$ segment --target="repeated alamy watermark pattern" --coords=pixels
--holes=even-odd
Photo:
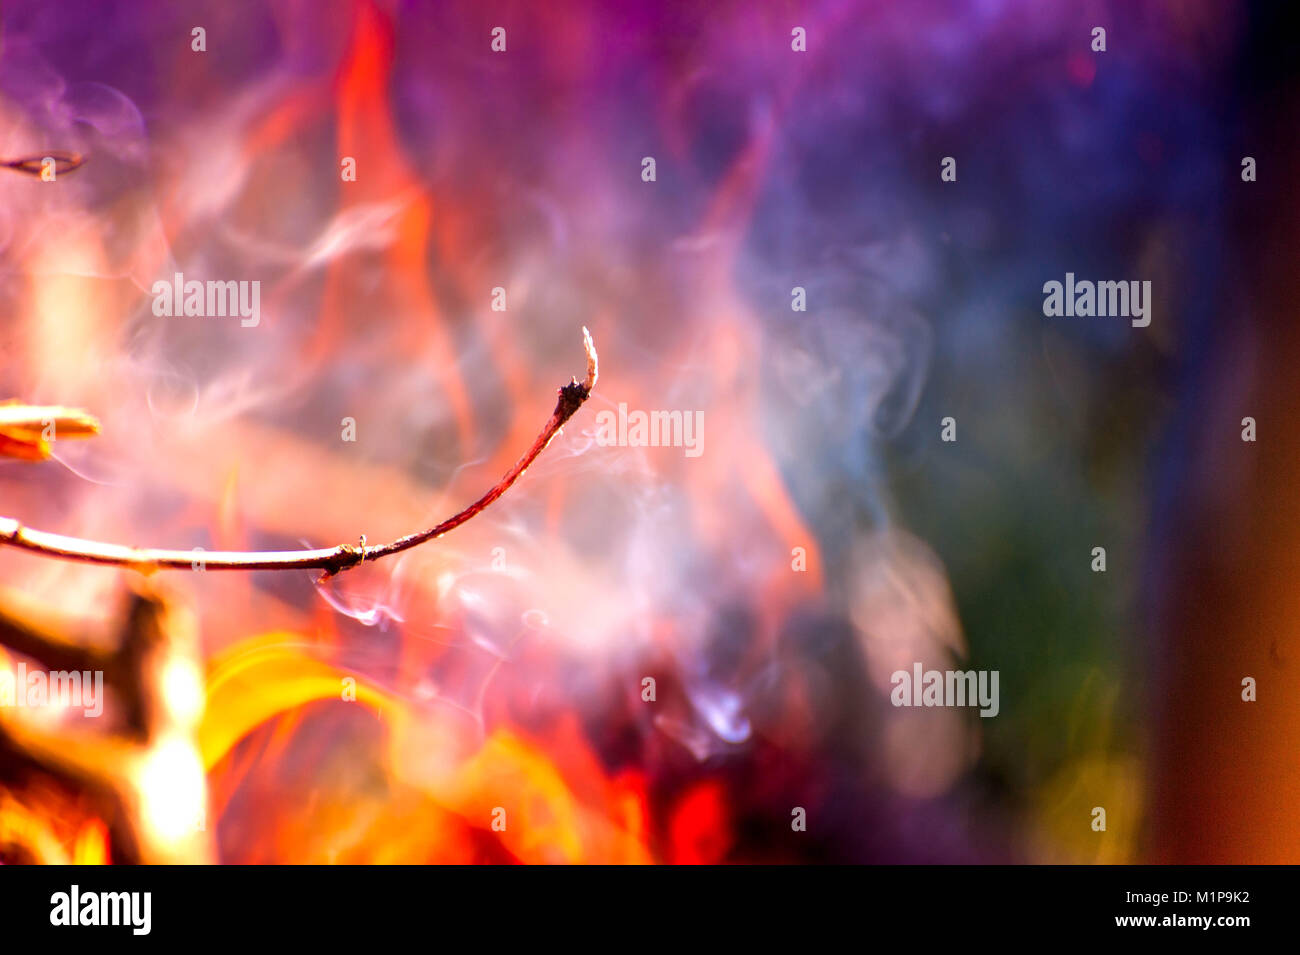
[[[1000,709],[999,692],[999,671],[924,670],[922,663],[916,662],[912,671],[899,670],[891,674],[891,701],[895,707],[953,707],[980,706],[980,717],[996,717]]]
[[[102,715],[104,702],[103,671],[48,671],[37,669],[29,670],[24,662],[20,662],[11,670],[0,670],[0,707],[81,709],[85,716],[94,718]]]
[[[242,327],[256,327],[260,322],[260,280],[227,281],[211,280],[205,283],[197,280],[186,281],[183,274],[178,272],[171,281],[157,280],[152,287],[154,298],[152,309],[155,316],[240,317]]]
[[[595,440],[599,446],[640,447],[682,447],[686,457],[699,457],[703,452],[704,411],[651,411],[637,410],[629,411],[626,403],[620,402],[617,412],[608,409],[600,411],[596,416],[597,431]]]
[[[1064,283],[1055,280],[1046,282],[1043,287],[1044,299],[1043,312],[1046,317],[1129,317],[1133,327],[1145,327],[1150,324],[1152,299],[1151,280],[1105,281],[1076,280],[1074,272],[1067,272]]]

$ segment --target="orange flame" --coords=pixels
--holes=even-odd
[[[211,661],[208,680],[208,707],[199,734],[200,752],[215,780],[213,797],[223,789],[221,774],[242,772],[227,759],[243,739],[277,718],[301,716],[306,704],[328,701],[364,707],[382,720],[388,732],[388,746],[380,762],[390,788],[383,805],[321,803],[309,829],[299,819],[276,822],[284,840],[282,861],[414,861],[469,862],[483,859],[485,843],[494,844],[487,857],[530,863],[648,863],[653,860],[645,841],[648,828],[643,781],[634,773],[609,780],[583,740],[576,722],[564,721],[545,741],[500,728],[479,741],[463,725],[404,701],[385,690],[312,657],[304,640],[291,633],[273,633],[235,645]],[[561,766],[549,754],[561,754]]]

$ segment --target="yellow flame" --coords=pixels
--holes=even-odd
[[[453,837],[454,817],[460,817],[460,827],[488,832],[517,860],[532,863],[620,862],[645,863],[653,860],[644,843],[645,808],[633,782],[607,779],[575,729],[544,747],[508,730],[497,730],[467,751],[467,729],[415,707],[385,691],[310,656],[305,639],[290,633],[272,633],[240,643],[210,661],[207,706],[198,737],[204,764],[212,771],[240,740],[258,726],[310,703],[331,699],[361,704],[381,715],[389,736],[384,768],[397,791],[423,793],[434,805],[407,825],[396,812],[389,832],[354,804],[346,813],[333,806],[322,810],[324,826],[339,825],[339,840],[370,840],[357,859],[355,848],[289,846],[296,860],[308,856],[371,862],[420,853],[448,861],[447,851],[470,852]],[[313,826],[313,835],[328,841],[331,834]],[[423,848],[410,843],[428,839]],[[551,756],[565,761],[562,769]]]

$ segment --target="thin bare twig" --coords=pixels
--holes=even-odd
[[[588,369],[584,381],[573,380],[559,389],[556,407],[533,444],[491,489],[469,506],[435,526],[380,545],[342,545],[333,548],[274,552],[214,552],[135,548],[70,537],[27,528],[15,519],[0,517],[0,544],[17,547],[47,556],[90,563],[127,567],[146,572],[163,569],[208,570],[254,570],[319,569],[329,576],[363,563],[398,553],[440,537],[470,520],[497,500],[519,478],[590,395],[598,376],[597,355],[589,331],[583,329]]]
[[[87,159],[80,154],[73,152],[56,151],[47,154],[30,156],[12,160],[0,159],[0,168],[6,168],[33,176],[41,177],[45,171],[47,159],[52,161],[55,176],[73,171],[83,165]]]

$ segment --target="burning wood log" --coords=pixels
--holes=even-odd
[[[98,685],[112,687],[119,705],[120,731],[111,734],[63,725],[48,725],[21,706],[0,705],[0,780],[21,793],[30,780],[47,777],[87,797],[108,825],[113,860],[136,863],[212,862],[214,854],[205,823],[206,785],[194,737],[202,712],[203,700],[197,631],[191,616],[155,588],[140,586],[132,595],[119,633],[111,644],[83,637],[88,628],[54,616],[16,593],[0,593],[0,643],[46,667],[46,675],[91,673],[103,676]],[[29,683],[0,668],[0,694],[6,686],[15,694],[27,693]],[[51,857],[38,838],[23,847],[36,859]]]
[[[57,436],[78,438],[91,436],[99,432],[99,423],[95,418],[80,410],[60,407],[41,407],[25,405],[13,400],[0,403],[0,457],[14,457],[27,460],[47,460],[51,452],[50,442]]]

